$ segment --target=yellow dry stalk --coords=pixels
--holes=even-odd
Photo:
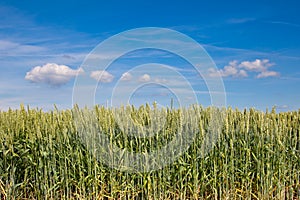
[[[5,199],[7,198],[6,189],[5,191],[5,186],[2,180],[0,178],[0,196],[2,196],[4,200]]]

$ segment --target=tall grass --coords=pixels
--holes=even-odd
[[[225,116],[222,122],[222,130],[214,147],[207,154],[202,154],[205,134],[209,134],[209,123],[214,109],[197,106],[186,109],[170,109],[160,110],[147,105],[139,108],[131,106],[116,109],[120,113],[131,118],[138,124],[148,126],[152,123],[149,116],[157,109],[156,118],[165,122],[162,130],[148,138],[139,138],[130,136],[118,123],[114,115],[115,109],[96,106],[92,110],[97,120],[97,125],[110,141],[122,149],[126,149],[130,152],[146,152],[163,147],[173,138],[178,129],[180,122],[184,134],[188,131],[197,131],[196,136],[189,148],[172,163],[158,170],[133,173],[112,168],[98,158],[88,147],[85,143],[76,123],[76,112],[83,115],[82,121],[87,122],[84,113],[90,110],[76,107],[71,110],[42,112],[42,110],[21,107],[17,110],[0,111],[0,199],[7,199],[300,199],[300,111],[276,113],[275,110],[263,112],[252,109],[240,111],[229,108],[221,110]],[[127,130],[132,126],[127,124]]]

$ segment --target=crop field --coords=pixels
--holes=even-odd
[[[56,110],[46,112],[38,109],[33,109],[22,106],[16,110],[0,111],[0,199],[300,199],[300,111],[277,113],[275,109],[263,112],[254,109],[242,110],[228,108],[220,109],[195,105],[188,108],[160,108],[148,105],[139,107],[129,106],[117,108],[109,108],[98,106],[89,109],[75,107],[69,110]],[[110,166],[89,148],[86,137],[90,139],[96,149],[99,141],[84,136],[84,130],[89,134],[92,129],[88,126],[92,124],[94,128],[109,138],[109,142],[132,153],[142,152],[146,155],[153,150],[161,149],[178,134],[184,137],[193,133],[191,143],[174,161],[160,168],[142,171],[133,168],[126,170]],[[142,127],[149,127],[161,121],[163,125],[150,137],[137,137],[129,134],[130,130],[135,130],[130,123],[125,124],[115,116],[121,116],[129,118]],[[216,131],[215,123],[221,125],[215,140],[205,140],[206,136]],[[222,117],[219,121],[213,120],[215,113],[220,113]],[[136,129],[136,134],[147,134],[141,129]],[[214,143],[210,149],[205,149],[210,142]],[[87,113],[92,113],[93,120],[89,119]]]

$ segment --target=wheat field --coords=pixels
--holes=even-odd
[[[274,110],[264,112],[253,109],[238,110],[230,108],[218,109],[223,116],[220,133],[214,145],[211,150],[203,154],[203,143],[205,135],[210,134],[210,128],[214,125],[209,123],[214,115],[214,108],[195,105],[188,108],[159,108],[147,104],[141,107],[127,106],[113,109],[100,106],[92,108],[77,108],[62,110],[45,111],[22,106],[16,110],[0,111],[0,199],[7,199],[250,199],[300,199],[300,111],[279,113]],[[150,152],[163,147],[180,131],[182,135],[193,133],[194,137],[189,148],[182,152],[176,160],[160,169],[134,172],[110,167],[89,149],[83,138],[78,125],[78,116],[82,116],[81,128],[91,121],[85,117],[87,112],[93,112],[95,126],[105,135],[109,138],[111,143],[130,152]],[[122,128],[115,116],[115,111],[131,119],[137,124],[144,126],[154,125],[153,118],[164,123],[157,132],[148,138],[133,137],[128,135],[131,124],[126,124],[126,129]]]

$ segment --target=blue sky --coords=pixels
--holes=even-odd
[[[222,78],[224,84],[226,96],[226,105],[242,109],[252,107],[263,110],[276,106],[279,111],[296,110],[300,107],[300,95],[299,91],[300,79],[300,26],[299,1],[198,1],[128,1],[34,1],[0,0],[0,109],[18,108],[21,103],[47,110],[53,108],[54,103],[61,109],[72,107],[73,86],[76,79],[76,75],[80,76],[84,70],[80,68],[86,56],[101,42],[116,34],[131,29],[143,27],[158,27],[172,29],[187,35],[202,45],[214,61],[217,68],[211,69],[207,72],[212,78],[218,76]],[[159,78],[155,78],[150,69],[145,68],[135,74],[125,72],[139,65],[150,63],[160,63],[173,67],[189,81],[197,95],[198,102],[204,105],[210,105],[211,100],[204,81],[187,62],[168,52],[150,49],[146,50],[133,52],[118,59],[104,76],[95,92],[95,103],[104,104],[112,98],[111,89],[118,84],[123,86],[118,89],[125,94],[130,83],[117,81],[122,79],[128,81],[135,80],[139,87],[134,94],[130,91],[125,95],[132,94],[130,102],[139,104],[145,101],[168,101],[176,96],[166,88],[159,86],[168,81],[175,82],[167,73],[161,73]],[[95,68],[94,74],[88,74],[91,79],[99,74]]]

